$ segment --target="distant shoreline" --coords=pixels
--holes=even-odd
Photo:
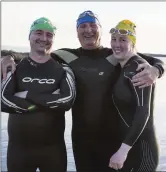
[[[166,57],[166,54],[159,54],[147,53],[142,53],[144,54],[155,57]]]
[[[16,59],[20,59],[27,56],[29,53],[26,51],[23,52],[11,49],[10,50],[8,49],[2,49],[1,52],[1,59],[3,55],[4,56],[10,55],[16,53],[18,53],[16,54],[20,57],[16,57]],[[148,53],[141,53],[147,55],[154,57],[166,57],[166,54],[162,54]]]

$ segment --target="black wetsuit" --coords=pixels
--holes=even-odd
[[[137,73],[136,70],[139,64],[143,63],[142,57],[136,56],[132,56],[127,62],[121,70],[120,75],[114,87],[112,96],[114,104],[117,110],[118,121],[114,121],[114,125],[116,126],[118,131],[118,135],[112,140],[116,140],[117,149],[119,149],[122,142],[132,147],[124,164],[124,167],[118,171],[123,172],[155,172],[158,164],[158,151],[153,120],[153,114],[154,90],[154,86],[149,86],[145,88],[140,89],[139,87],[135,87],[131,81],[132,77]]]
[[[119,73],[120,69],[112,59],[110,55],[112,55],[112,50],[110,49],[101,47],[101,48],[94,50],[85,50],[81,48],[77,49],[63,49],[52,52],[52,57],[57,60],[68,63],[72,69],[75,75],[76,81],[77,94],[76,99],[74,105],[72,109],[73,123],[72,130],[72,139],[73,149],[76,166],[77,171],[82,172],[91,171],[105,171],[109,170],[108,166],[110,157],[116,149],[116,145],[120,142],[114,144],[112,140],[118,133],[117,128],[114,124],[114,120],[119,118],[115,115],[116,111],[113,106],[111,94],[112,94],[112,88]],[[142,55],[151,65],[155,65],[159,68],[161,76],[164,71],[163,64],[160,60],[143,55]]]
[[[52,57],[60,62],[64,62],[68,64],[72,69],[75,75],[76,83],[77,94],[76,99],[74,105],[72,109],[73,123],[72,130],[72,140],[74,156],[77,172],[91,172],[96,171],[104,172],[107,170],[111,170],[108,168],[109,160],[112,154],[115,153],[116,147],[116,142],[114,145],[113,139],[118,133],[117,128],[114,124],[114,120],[119,117],[116,115],[116,110],[113,105],[112,98],[112,88],[118,75],[121,69],[115,66],[116,64],[113,59],[109,56],[112,55],[112,50],[107,48],[100,47],[99,49],[91,50],[85,50],[81,48],[75,49],[63,49],[52,52]],[[161,60],[150,57],[142,54],[141,56],[148,61],[151,65],[155,66],[160,70],[160,78],[164,72],[164,64]],[[13,53],[13,56],[17,57],[20,53]]]
[[[8,132],[9,140],[8,144],[7,163],[8,172],[35,172],[38,167],[41,172],[65,172],[67,169],[67,164],[66,149],[64,140],[65,118],[65,111],[70,109],[75,98],[75,91],[74,78],[66,64],[63,67],[52,59],[48,60],[46,63],[38,64],[28,57],[22,60],[17,66],[14,74],[8,73],[6,80],[2,82],[1,101],[2,111],[10,113],[8,123]],[[22,91],[28,91],[26,99],[21,98],[13,95],[17,92],[21,92]],[[60,88],[60,93],[55,95],[55,91]],[[33,109],[32,106],[36,104],[37,108]]]

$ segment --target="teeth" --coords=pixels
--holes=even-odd
[[[115,50],[116,53],[120,53],[122,51],[118,50]]]
[[[90,38],[94,36],[92,35],[90,36],[83,36],[86,38]]]

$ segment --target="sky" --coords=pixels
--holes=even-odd
[[[110,37],[109,30],[113,27],[120,21],[124,19],[128,19],[132,21],[136,24],[137,38],[137,51],[145,53],[161,53],[166,54],[166,22],[165,18],[166,14],[166,2],[1,2],[1,44],[3,49],[3,46],[26,47],[29,51],[29,43],[28,38],[30,26],[35,19],[42,17],[46,17],[50,19],[57,27],[57,31],[54,44],[53,49],[66,48],[76,48],[81,46],[77,38],[76,27],[76,20],[79,14],[85,10],[91,10],[98,15],[100,22],[102,25],[102,45],[110,48]]]

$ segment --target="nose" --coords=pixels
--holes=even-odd
[[[86,25],[85,31],[87,32],[91,32],[92,31],[92,27],[90,25]]]
[[[120,41],[117,39],[116,38],[115,45],[116,47],[120,47]]]
[[[46,33],[43,33],[41,37],[42,42],[43,41],[47,41],[47,37]]]

